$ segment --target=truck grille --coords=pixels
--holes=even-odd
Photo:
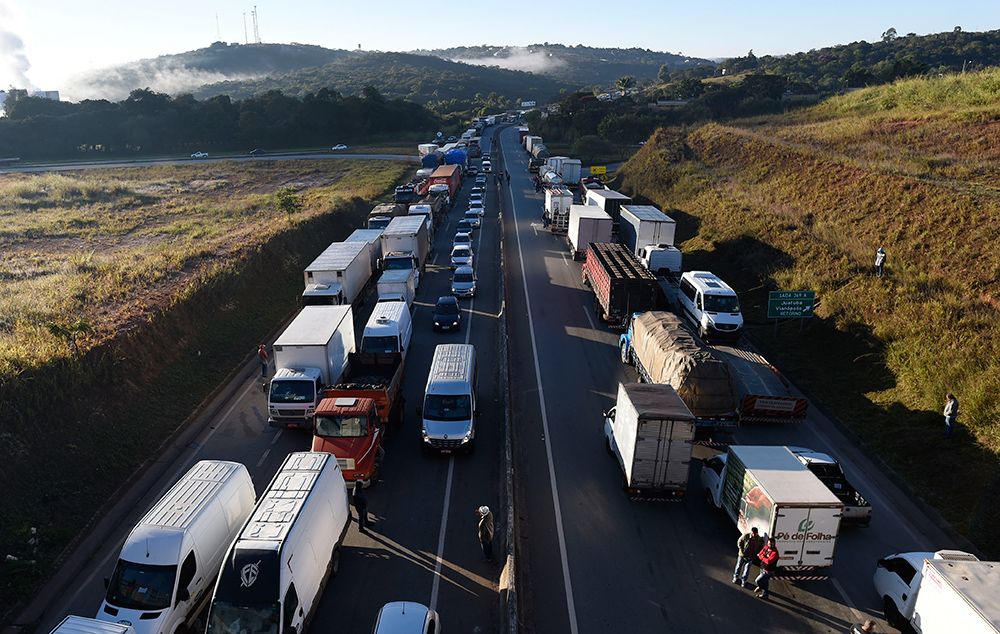
[[[460,447],[463,442],[459,439],[430,439],[431,446],[437,449],[454,449]]]
[[[276,414],[280,417],[297,417],[299,418],[304,417],[305,414],[303,410],[292,410],[278,409]]]
[[[739,325],[733,324],[715,324],[715,329],[722,331],[732,331],[737,329]]]

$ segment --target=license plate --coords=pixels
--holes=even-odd
[[[452,452],[452,450],[448,449],[444,449],[440,450],[441,455],[442,454],[451,454]]]

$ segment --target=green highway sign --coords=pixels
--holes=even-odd
[[[799,318],[812,317],[816,294],[815,291],[770,291],[768,299],[768,319],[791,318]]]

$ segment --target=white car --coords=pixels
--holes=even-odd
[[[209,154],[206,152],[199,151],[191,154],[191,158],[196,159],[208,158]]]
[[[478,204],[480,207],[484,202],[484,193],[480,192],[473,191],[470,195],[470,205]]]
[[[456,268],[464,266],[472,267],[474,258],[473,249],[469,246],[463,246],[459,245],[453,247],[451,254],[451,267]]]
[[[471,201],[469,205],[469,211],[475,211],[479,217],[483,217],[485,214],[483,204],[479,201]]]
[[[377,616],[373,634],[439,634],[441,630],[439,616],[435,611],[421,604],[413,602],[391,602],[381,608]]]
[[[453,246],[471,246],[472,242],[472,237],[470,233],[460,232],[455,235]]]
[[[473,208],[465,212],[463,219],[468,220],[472,224],[475,229],[481,226],[481,221],[480,217],[481,215],[478,210]]]
[[[347,145],[343,144],[338,144],[330,148],[334,151],[338,151],[345,150],[349,149]]]
[[[476,278],[474,270],[471,266],[462,266],[456,268],[452,276],[451,287],[452,294],[458,297],[471,297],[475,296],[476,290]]]
[[[488,173],[492,172],[492,167],[490,162],[488,161],[484,161],[482,165],[483,172]]]

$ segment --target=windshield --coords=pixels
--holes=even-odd
[[[310,380],[288,380],[276,379],[271,382],[270,397],[270,402],[275,403],[312,403],[315,399],[315,383]]]
[[[210,610],[207,632],[211,634],[274,634],[278,633],[279,617],[279,607],[278,603],[268,605],[250,606],[240,606],[220,601],[215,601]]]
[[[473,228],[472,223],[468,220],[463,220],[459,222],[458,227],[466,232],[471,232]]]
[[[455,302],[448,302],[446,303],[438,303],[435,309],[435,313],[439,315],[454,315],[459,313],[459,305]]]
[[[427,395],[424,402],[423,413],[423,418],[428,420],[443,421],[463,421],[471,419],[471,399],[469,395]]]
[[[390,353],[399,352],[398,337],[394,336],[364,336],[362,340],[362,352],[367,353]]]
[[[119,560],[108,586],[107,603],[120,608],[139,610],[159,610],[169,607],[171,603],[176,572],[176,565],[162,566],[140,564]]]
[[[470,283],[474,281],[474,276],[471,274],[456,274],[452,277],[454,282],[465,283]]]
[[[384,260],[383,265],[383,270],[408,270],[413,269],[413,262],[411,258],[392,258]]]
[[[316,417],[315,435],[325,437],[335,437],[346,438],[363,437],[368,434],[367,418],[358,416],[336,416],[324,415]]]
[[[453,250],[452,257],[468,257],[471,255],[471,251],[467,248],[457,248]]]
[[[705,312],[715,312],[736,313],[740,312],[740,308],[738,298],[734,295],[704,295]]]
[[[471,237],[466,234],[462,234],[461,236],[457,236],[454,241],[455,244],[471,244]]]
[[[368,229],[385,229],[388,225],[392,219],[386,218],[381,218],[379,219],[370,219],[368,222]]]

